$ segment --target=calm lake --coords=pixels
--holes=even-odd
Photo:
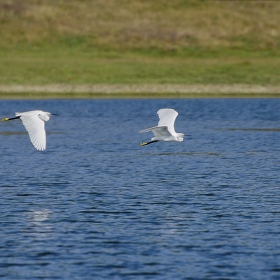
[[[20,120],[0,123],[1,158],[0,181],[1,190],[0,203],[0,279],[155,279],[159,280],[180,279],[280,279],[280,99],[119,99],[115,100],[50,100],[0,101],[0,118],[13,116],[17,112],[39,109],[59,114],[46,123],[47,139],[47,151],[39,152],[33,147]],[[155,143],[141,148],[139,144],[150,139],[153,133],[138,134],[140,130],[157,125],[158,119],[156,112],[161,108],[173,108],[179,112],[175,125],[175,130],[189,135],[182,143]]]

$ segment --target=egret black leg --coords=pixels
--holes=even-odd
[[[19,116],[15,116],[17,117],[9,118],[4,118],[0,121],[7,121],[11,120],[18,119],[21,117]]]

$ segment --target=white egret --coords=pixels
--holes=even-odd
[[[169,141],[182,142],[183,140],[184,134],[182,133],[176,133],[174,129],[174,124],[175,120],[178,115],[178,112],[173,109],[159,109],[157,113],[159,117],[159,119],[158,126],[153,127],[146,129],[143,130],[138,133],[140,133],[152,131],[155,137],[151,138],[151,141],[147,142],[144,142],[140,144],[142,146],[150,144],[155,142],[162,141]]]
[[[44,126],[44,122],[49,120],[51,115],[55,115],[57,114],[53,114],[39,110],[34,110],[32,111],[22,112],[20,113],[16,112],[15,117],[11,118],[3,118],[2,121],[7,121],[17,119],[21,119],[22,122],[25,128],[29,135],[30,140],[34,147],[38,150],[42,151],[46,149],[46,134]]]

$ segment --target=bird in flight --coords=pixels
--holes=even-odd
[[[46,148],[46,134],[44,126],[44,122],[49,120],[51,115],[55,115],[57,114],[53,114],[39,110],[35,110],[31,111],[23,112],[19,113],[15,112],[15,117],[9,118],[3,118],[2,121],[7,121],[17,119],[21,119],[22,122],[26,130],[27,131],[31,142],[36,149],[40,151],[44,151]]]
[[[174,129],[174,124],[175,120],[178,115],[178,112],[173,109],[169,109],[165,108],[167,109],[162,109],[158,110],[157,115],[158,113],[159,119],[158,126],[157,126],[142,130],[139,133],[147,132],[152,131],[155,137],[151,138],[151,141],[141,143],[140,146],[144,146],[153,143],[160,141],[168,141],[182,142],[183,140],[184,134],[182,133],[176,133]]]

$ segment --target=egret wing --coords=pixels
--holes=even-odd
[[[166,126],[167,126],[170,133],[173,134],[175,133],[174,127],[174,123],[177,116],[178,116],[178,112],[173,109],[159,109],[157,113],[159,117],[159,121],[158,125],[159,127]]]
[[[155,138],[159,140],[163,140],[171,136],[172,136],[172,135],[169,130],[167,126],[157,126],[159,127],[154,127],[152,130],[152,131],[154,134]]]
[[[147,132],[152,131],[157,140],[163,140],[171,136],[172,136],[167,126],[155,126],[157,127],[153,127],[140,131],[139,133]]]
[[[151,131],[157,127],[157,126],[149,128],[139,131],[139,133],[142,133]]]
[[[25,128],[29,135],[30,140],[36,149],[42,151],[46,149],[46,133],[44,127],[44,121],[39,118],[37,113],[27,115],[23,114],[20,118]]]

